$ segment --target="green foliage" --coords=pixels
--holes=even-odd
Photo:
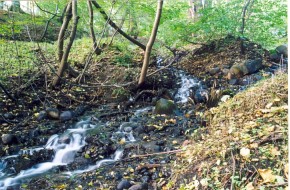
[[[287,10],[286,1],[265,0],[267,1],[258,0],[248,7],[246,14],[244,37],[245,37],[260,44],[269,49],[287,41]],[[200,12],[201,16],[198,21],[189,25],[190,31],[196,36],[190,41],[199,41],[204,42],[223,37],[229,34],[236,36],[241,36],[240,31],[242,24],[242,13],[244,2],[237,0],[233,0],[227,3],[221,3],[211,7],[206,8]]]

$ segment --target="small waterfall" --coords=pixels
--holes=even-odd
[[[18,185],[22,183],[29,178],[43,174],[51,169],[56,166],[62,165],[66,165],[74,161],[75,153],[80,150],[85,144],[85,132],[90,129],[98,126],[96,125],[92,125],[90,120],[89,120],[79,122],[74,126],[78,128],[76,128],[67,130],[63,135],[56,135],[58,134],[53,135],[48,139],[47,143],[44,147],[40,147],[32,149],[24,150],[20,151],[18,155],[11,155],[16,157],[22,154],[33,154],[34,151],[38,151],[42,149],[50,149],[54,150],[55,154],[53,160],[50,162],[46,162],[34,165],[32,168],[25,170],[21,171],[17,176],[5,178],[3,181],[0,181],[0,189],[6,190],[9,186],[13,186]],[[2,172],[5,167],[5,163],[1,162],[0,167],[0,177],[8,175]]]
[[[180,82],[178,83],[180,86],[180,87],[177,92],[174,98],[177,103],[185,103],[188,101],[188,97],[190,96],[191,89],[195,87],[199,89],[200,83],[197,79],[195,79],[191,76],[190,75],[186,75],[183,71],[179,70],[177,70],[178,78],[180,78]]]

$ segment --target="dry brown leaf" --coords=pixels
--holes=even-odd
[[[261,176],[263,180],[263,183],[271,183],[275,181],[276,177],[276,176],[272,174],[273,171],[269,169],[258,169],[258,171]]]
[[[258,143],[253,143],[248,146],[252,149],[257,148],[258,148]]]

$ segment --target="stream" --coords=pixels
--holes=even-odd
[[[64,166],[74,162],[77,153],[81,151],[86,144],[86,137],[89,132],[102,126],[105,127],[109,125],[111,121],[102,122],[95,118],[91,116],[86,119],[79,121],[68,129],[62,134],[55,134],[50,137],[45,145],[40,147],[33,147],[25,150],[21,150],[16,154],[0,158],[0,190],[13,189],[20,189],[21,184],[29,182],[32,179],[49,173],[50,174],[57,172],[56,168]],[[198,90],[199,89],[203,89],[201,83],[196,79],[180,70],[174,69],[175,74],[179,88],[174,90],[177,92],[174,94],[175,103],[180,104],[185,104],[188,100],[192,89]],[[8,159],[20,157],[24,155],[32,155],[43,150],[49,150],[53,153],[51,161],[37,163],[28,169],[22,170],[18,173],[12,168],[7,168]],[[89,165],[84,168],[68,171],[62,171],[62,175],[69,177],[73,175],[95,170],[104,165],[113,163],[123,158],[124,148],[121,146],[116,148],[116,150],[109,157],[98,160],[94,165]],[[117,130],[110,134],[110,139],[114,142],[119,142],[121,141],[125,144],[129,144],[142,140],[135,137],[134,130],[126,126],[127,121],[119,126]],[[135,110],[133,115],[129,118],[129,122],[138,120],[136,118],[145,113],[152,112],[154,109],[153,105]]]

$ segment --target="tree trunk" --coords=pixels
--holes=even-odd
[[[105,12],[102,8],[95,0],[91,0],[92,4],[97,8],[102,15],[103,17],[111,26],[112,27],[116,30],[124,37],[133,43],[138,46],[142,49],[145,50],[146,48],[146,46],[141,43],[133,38],[127,34],[112,21]]]
[[[150,55],[151,53],[152,47],[156,38],[157,33],[160,20],[162,11],[163,1],[164,0],[158,0],[158,3],[157,10],[154,23],[151,34],[150,38],[147,44],[145,53],[144,58],[143,64],[140,77],[139,79],[138,86],[140,87],[144,84],[147,72],[150,59]]]
[[[244,42],[244,36],[245,22],[246,12],[248,8],[249,4],[250,6],[251,0],[247,0],[247,1],[243,8],[242,17],[242,23],[240,31],[241,35],[241,42],[240,46],[241,50],[241,54],[244,54],[245,53]]]
[[[64,39],[65,33],[68,27],[68,25],[72,17],[72,4],[71,2],[66,6],[66,10],[62,25],[58,36],[58,57],[59,63],[62,59],[63,55],[63,51]]]
[[[101,51],[101,50],[98,46],[95,35],[93,26],[93,22],[94,18],[92,6],[91,0],[88,0],[87,3],[89,11],[90,21],[90,29],[91,37],[93,41],[93,45],[94,51],[96,54],[96,55],[100,55]]]
[[[77,0],[72,0],[71,7],[72,5],[72,12],[73,22],[73,26],[72,31],[70,35],[69,41],[66,48],[64,53],[63,54],[60,64],[59,69],[57,73],[57,76],[54,78],[53,83],[52,85],[55,86],[60,82],[60,78],[62,77],[65,70],[69,67],[68,62],[67,62],[71,47],[74,41],[76,33],[79,16],[78,18],[77,13]]]

